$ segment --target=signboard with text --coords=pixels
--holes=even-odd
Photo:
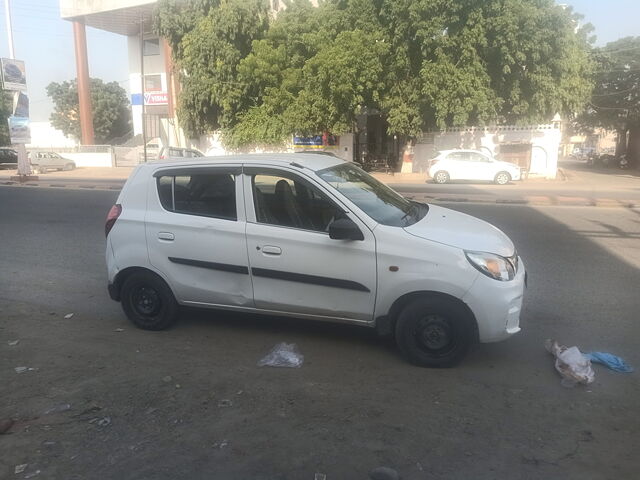
[[[30,143],[31,140],[30,135],[29,118],[12,116],[8,118],[11,142],[13,144],[23,144]]]
[[[3,88],[6,90],[23,91],[27,89],[26,82],[26,73],[24,61],[5,58],[0,58],[0,64],[2,72],[2,76]]]

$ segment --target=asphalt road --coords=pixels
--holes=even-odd
[[[27,463],[26,474],[40,470],[40,478],[55,479],[221,478],[310,479],[319,471],[329,479],[365,479],[369,470],[382,464],[396,469],[406,479],[591,479],[636,478],[640,462],[636,452],[640,439],[638,374],[618,374],[596,366],[596,382],[586,387],[564,388],[542,343],[547,337],[589,350],[611,351],[639,367],[640,212],[626,209],[470,205],[451,206],[494,223],[513,239],[529,271],[529,284],[521,325],[524,331],[504,343],[477,346],[461,366],[446,370],[421,369],[404,363],[390,342],[359,328],[220,313],[186,311],[180,323],[168,332],[149,333],[130,327],[117,304],[107,297],[104,261],[104,218],[118,192],[0,187],[0,384],[3,390],[0,417],[17,419],[9,435],[0,435],[0,478],[14,478],[14,466]],[[296,342],[306,359],[301,369],[259,369],[255,364],[276,342]],[[45,410],[70,403],[70,409],[44,414]],[[16,375],[15,366],[26,366],[38,369]]]

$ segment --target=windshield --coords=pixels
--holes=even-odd
[[[383,225],[404,227],[414,224],[425,216],[428,211],[428,206],[406,199],[353,164],[345,163],[336,166],[317,171],[317,175],[351,201],[373,219]]]

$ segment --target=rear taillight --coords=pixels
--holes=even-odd
[[[105,237],[108,235],[122,211],[122,207],[120,204],[116,204],[112,206],[107,216],[105,227]]]

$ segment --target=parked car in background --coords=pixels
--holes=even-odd
[[[18,156],[16,151],[10,148],[0,147],[0,169],[17,169]]]
[[[492,181],[500,185],[506,184],[513,180],[521,180],[522,174],[520,166],[512,163],[500,161],[482,152],[475,150],[445,150],[438,152],[437,156],[430,161],[428,173],[435,183],[443,184],[453,180],[465,180]]]
[[[50,170],[63,170],[67,171],[75,169],[76,165],[74,161],[63,157],[54,152],[47,152],[39,151],[37,152],[29,152],[29,161],[34,173],[39,174],[45,173]]]
[[[189,158],[204,157],[204,154],[196,149],[192,149],[179,147],[162,147],[159,152],[158,159],[163,160],[180,159]]]
[[[108,292],[121,306],[132,323],[144,330],[168,329],[179,317],[179,305],[348,323],[377,329],[379,333],[395,333],[395,341],[406,358],[417,365],[445,367],[457,363],[474,342],[498,342],[520,331],[519,322],[526,277],[525,267],[510,239],[497,228],[477,218],[442,207],[409,201],[353,164],[329,155],[268,154],[227,156],[202,160],[142,163],[133,171],[106,219]]]

